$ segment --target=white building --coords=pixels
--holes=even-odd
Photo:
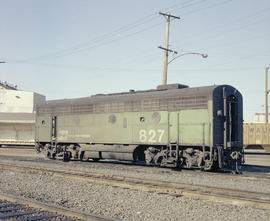
[[[0,112],[17,113],[33,113],[35,110],[36,104],[46,101],[46,97],[42,95],[32,92],[18,90],[17,87],[0,81]]]
[[[42,95],[32,92],[18,90],[16,86],[11,85],[5,82],[0,81],[0,145],[34,145],[35,129],[35,108],[38,103],[46,101],[46,97]]]

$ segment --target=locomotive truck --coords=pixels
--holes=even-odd
[[[36,112],[35,141],[37,150],[44,153],[47,158],[69,160],[89,160],[112,159],[134,161],[143,161],[149,165],[189,168],[200,168],[204,170],[212,170],[221,168],[238,169],[243,161],[243,113],[242,94],[235,88],[228,85],[219,85],[189,88],[188,86],[179,84],[160,85],[155,89],[140,91],[131,90],[127,92],[110,94],[99,94],[83,98],[55,100],[43,102],[37,105]]]

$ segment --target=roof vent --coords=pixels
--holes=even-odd
[[[189,86],[182,84],[175,83],[175,84],[160,85],[157,86],[157,90],[166,90],[179,89],[188,88]]]
[[[1,81],[0,79],[0,87],[1,87],[5,89],[15,90],[19,90],[17,88],[17,85],[13,85],[6,82],[7,81]]]

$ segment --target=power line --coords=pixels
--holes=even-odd
[[[238,45],[240,44],[244,44],[242,43],[246,44],[249,41],[255,39],[268,37],[269,39],[269,35],[267,34],[264,34],[260,35],[255,35],[245,39],[242,39],[229,43],[227,48],[230,47],[231,47],[236,44]],[[223,65],[227,65],[233,62],[235,62],[235,57],[231,56],[230,55],[227,61],[228,62],[224,62]],[[246,55],[242,57],[238,57],[237,59],[238,61],[241,60],[248,59],[248,58],[256,56],[258,54],[253,54],[255,55]],[[223,43],[222,47],[227,45]],[[199,49],[202,50],[204,49]],[[209,47],[208,48],[209,50]]]
[[[270,7],[265,9],[256,11],[257,12],[252,13],[229,22],[225,24],[219,25],[207,30],[205,30],[202,32],[192,33],[185,38],[189,40],[184,40],[184,42],[190,41],[190,39],[195,39],[198,37],[201,39],[209,39],[212,37],[218,36],[220,35],[224,36],[224,34],[227,34],[235,30],[240,30],[252,25],[255,25],[262,21],[262,19],[254,22],[246,25],[241,27],[235,26],[237,27],[231,27],[234,25],[244,20],[245,21],[254,17],[257,17],[263,15],[263,13],[269,12]],[[215,34],[209,35],[209,32],[213,32],[219,29],[223,29],[224,30]],[[204,38],[203,35],[206,35]],[[228,26],[229,28],[229,29],[227,28]]]
[[[252,20],[252,22],[245,25],[241,24],[235,27],[231,27],[232,24],[236,24],[238,21],[238,23],[244,20],[251,19],[254,17],[262,16],[263,14],[264,13],[269,12],[270,7],[262,10],[258,10],[252,13],[234,20],[224,25],[215,27],[215,28],[198,33],[194,34],[192,34],[186,38],[188,39],[183,41],[181,43],[190,41],[192,39],[196,39],[196,37],[200,37],[200,39],[211,39],[216,36],[222,35],[222,37],[234,31],[235,30],[239,31],[251,26],[259,24],[262,24],[262,21],[267,21],[269,20],[263,18],[263,19]],[[217,46],[214,47],[222,47],[226,44],[230,47],[236,44],[242,44],[249,40],[251,40],[255,38],[268,37],[264,34],[265,35],[260,35],[256,34],[255,36],[250,38],[250,36],[244,41],[241,39],[237,41],[231,42],[233,43],[223,42],[221,45],[219,42]],[[206,33],[207,34],[211,31],[215,31],[216,29],[220,29],[221,27],[224,31],[216,33],[216,34],[208,36],[202,37],[202,35]],[[199,51],[204,50],[208,50],[213,48],[213,46],[201,48],[195,50]],[[184,52],[187,50],[179,49]],[[179,46],[173,45],[175,46],[173,47],[181,47]],[[227,1],[226,1],[222,3],[229,2]],[[227,28],[225,27],[229,27],[229,29]]]
[[[196,10],[193,10],[186,13],[181,13],[181,15],[185,15],[194,13],[200,11],[212,8],[221,6],[222,5],[226,4],[232,1],[233,0],[225,0],[227,1],[220,2],[216,4],[211,4],[210,6],[206,7],[197,8]],[[201,1],[191,3],[191,4],[181,7],[179,7],[169,10],[172,11],[177,11],[177,10],[186,8],[187,6],[191,7],[189,6],[194,6],[198,5],[203,2],[205,2],[205,0],[201,0]],[[185,52],[189,52],[191,51],[183,50],[185,49],[180,49],[181,51]]]
[[[223,38],[225,34],[226,35],[227,35],[237,30],[237,31],[245,29],[251,26],[258,25],[256,24],[260,24],[265,21],[269,22],[268,21],[268,19],[263,18],[261,19],[257,19],[257,20],[247,24],[234,27],[232,27],[226,30],[225,28],[224,32],[220,32],[213,35],[208,36],[205,38],[203,39],[209,39],[213,37],[216,37],[222,35]]]
[[[160,22],[153,25],[147,27],[143,29],[142,29],[130,34],[117,38],[114,39],[106,42],[102,42],[98,44],[91,46],[83,48],[80,48],[76,50],[71,51],[65,54],[57,55],[59,56],[55,55],[54,57],[60,57],[68,55],[72,55],[78,53],[91,50],[92,49],[107,45],[115,42],[120,40],[128,38],[141,33],[147,31],[148,31],[164,23],[162,22]]]
[[[168,11],[173,12],[174,12],[180,9],[184,9],[189,7],[198,5],[208,0],[199,0],[201,1],[194,2],[190,1],[189,3],[191,4],[188,4],[182,7],[172,8]],[[166,10],[161,10],[164,11]]]
[[[149,68],[125,68],[103,67],[105,66],[99,67],[83,66],[79,65],[75,65],[59,64],[55,63],[37,62],[33,62],[21,60],[7,60],[6,64],[13,63],[28,65],[32,65],[45,66],[53,68],[69,69],[80,70],[93,70],[114,71],[124,71],[128,72],[137,71],[151,71],[155,72],[160,70],[161,69]],[[238,70],[260,70],[264,68],[265,67],[257,66],[252,66],[238,67],[240,66],[234,67],[220,68],[220,64],[216,69],[216,67],[206,68],[182,68],[172,69],[171,72],[187,71],[191,72],[206,71],[219,71]]]
[[[178,3],[174,5],[170,6],[166,8],[161,9],[161,11],[169,11],[171,12],[179,9],[180,8],[182,9],[188,7],[198,4],[198,3],[206,1],[207,0],[190,0],[188,1],[187,1],[183,3]],[[182,5],[181,6],[181,7],[178,6]]]
[[[35,60],[44,59],[52,57],[59,57],[80,52],[86,50],[92,49],[100,46],[104,44],[93,45],[93,44],[101,42],[109,38],[111,38],[121,33],[129,31],[137,27],[145,24],[150,22],[151,21],[156,17],[156,12],[155,14],[153,13],[127,25],[125,25],[113,31],[95,38],[86,42],[78,44],[74,46],[61,50],[43,55],[34,58],[26,59],[29,60]],[[183,6],[176,8],[178,9],[182,8],[186,8],[197,4],[206,0],[199,0],[201,1],[194,0],[190,0],[182,3],[179,3],[167,8],[166,10],[170,9],[171,10],[175,10],[173,9],[177,6],[181,5]],[[149,28],[144,29],[128,35],[129,36],[140,33],[144,31],[150,30],[153,26],[157,26],[163,23],[159,23],[154,25]],[[111,43],[116,41],[114,40],[113,40],[105,44]]]
[[[225,1],[217,3],[218,4],[212,4],[211,2],[210,6],[200,8],[193,10],[187,12],[182,14],[182,16],[185,15],[187,15],[195,13],[199,11],[203,11],[204,10],[213,8],[221,6],[233,1],[234,0],[225,0]]]
[[[28,59],[26,60],[37,60],[54,56],[59,56],[63,54],[64,55],[67,53],[75,51],[81,49],[85,47],[89,47],[89,45],[93,45],[94,43],[98,43],[121,33],[124,32],[134,29],[134,28],[147,23],[153,20],[154,19],[153,14],[146,16],[134,22],[127,25],[121,27],[111,32],[101,35],[90,40],[65,49],[39,56],[34,58]]]

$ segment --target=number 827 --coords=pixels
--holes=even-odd
[[[161,142],[164,134],[165,130],[159,129],[157,130],[151,129],[148,131],[143,129],[139,131],[139,140],[142,142],[148,142],[150,143]]]

